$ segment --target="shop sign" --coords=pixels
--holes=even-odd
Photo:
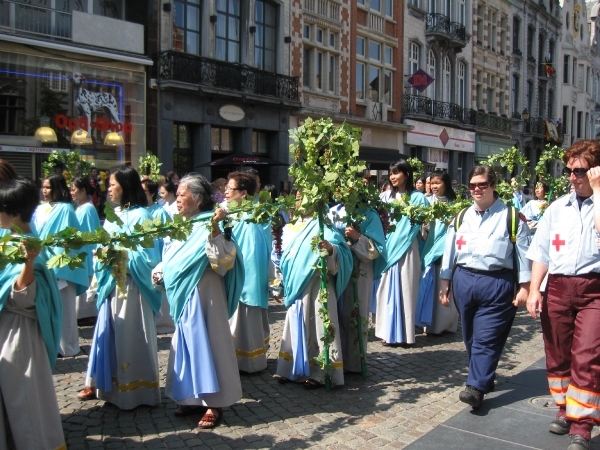
[[[78,117],[80,118],[68,117],[63,114],[58,114],[55,118],[55,125],[60,129],[67,129],[72,132],[79,129],[85,130],[89,130],[90,127],[99,131],[103,131],[122,132],[126,134],[131,133],[133,128],[131,123],[121,123],[119,122],[115,123],[104,117],[100,117],[94,122],[88,123],[87,117]]]
[[[439,126],[434,124],[411,120],[405,120],[405,124],[414,128],[406,133],[406,144],[427,147],[450,150],[475,153],[475,133],[469,131],[448,127]]]
[[[237,122],[243,120],[245,116],[245,112],[239,107],[235,105],[223,105],[219,110],[219,116],[223,119],[227,121],[233,122]]]
[[[0,145],[0,152],[6,152],[29,153],[41,153],[48,154],[54,151],[65,152],[69,152],[72,150],[70,149],[52,148],[40,147],[17,146],[5,145]]]
[[[421,69],[419,69],[408,79],[408,83],[414,88],[420,92],[423,92],[434,80],[433,76],[432,78],[428,73]]]

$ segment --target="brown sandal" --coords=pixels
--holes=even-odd
[[[203,429],[211,429],[215,428],[219,424],[222,419],[222,408],[209,408],[200,420],[198,424],[198,428]],[[207,411],[212,411],[217,413],[217,415],[210,413]],[[202,421],[206,423],[206,425],[201,425]]]
[[[79,400],[83,400],[81,401],[96,399],[96,395],[95,390],[89,387],[86,387],[80,391],[77,396]]]

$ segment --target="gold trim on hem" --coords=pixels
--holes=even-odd
[[[66,443],[64,443],[60,446],[55,448],[54,450],[66,450],[67,448]]]
[[[150,389],[157,388],[159,387],[159,382],[157,381],[140,380],[126,384],[119,384],[116,378],[112,378],[112,381],[119,391],[124,392],[131,391],[142,387]]]
[[[293,361],[293,357],[291,354],[286,352],[280,351],[279,353],[279,357],[285,360],[289,361]],[[329,363],[336,369],[342,369],[343,367],[343,361],[336,361]],[[321,365],[315,360],[317,359],[312,358],[309,362],[309,365]]]
[[[264,348],[261,348],[250,352],[242,350],[236,350],[236,356],[244,357],[249,358],[254,358],[261,355],[266,353]]]

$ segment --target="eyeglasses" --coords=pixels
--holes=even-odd
[[[233,188],[227,187],[226,186],[225,191],[238,190],[242,190],[238,188]]]
[[[474,190],[477,188],[481,189],[479,190],[484,190],[488,188],[490,185],[490,183],[488,182],[483,182],[481,183],[470,183],[468,184],[469,190]]]
[[[576,178],[582,178],[587,175],[587,171],[590,169],[583,168],[579,168],[571,169],[567,167],[566,166],[563,170],[563,175],[570,177],[571,174],[574,174]]]

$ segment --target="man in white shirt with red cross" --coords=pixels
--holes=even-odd
[[[600,143],[594,140],[583,140],[575,143],[564,155],[565,170],[575,191],[558,199],[549,206],[539,223],[537,231],[526,256],[533,261],[531,281],[527,307],[530,314],[535,319],[540,312],[546,355],[547,376],[551,394],[559,408],[556,419],[551,422],[549,431],[556,434],[571,434],[571,442],[567,450],[589,450],[592,427],[600,421],[600,201],[593,201],[600,198]],[[539,290],[546,273],[549,279],[544,294]]]

